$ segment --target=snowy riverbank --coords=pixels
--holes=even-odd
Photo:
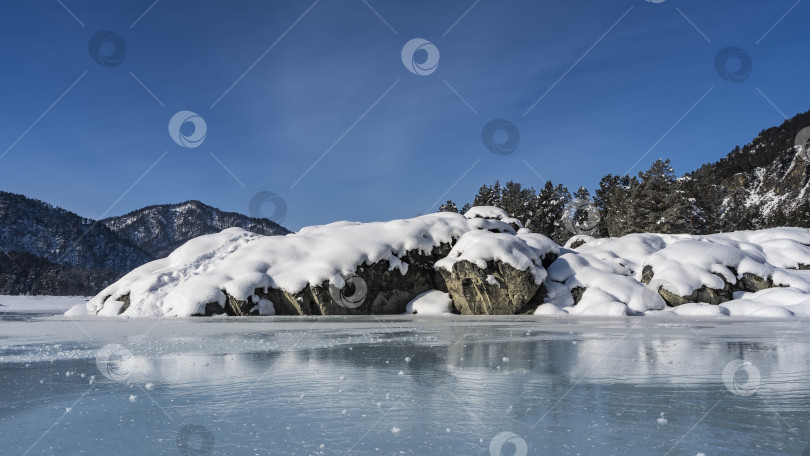
[[[643,234],[604,239],[577,237],[560,247],[545,236],[531,232],[500,209],[478,206],[466,214],[438,213],[409,219],[370,223],[341,222],[308,228],[286,236],[260,236],[237,228],[193,239],[168,256],[137,268],[85,304],[76,305],[67,315],[180,316],[205,315],[340,315],[456,312],[471,315],[509,315],[513,314],[619,316],[655,315],[666,312],[690,316],[796,317],[810,312],[810,229],[780,228],[700,236]]]

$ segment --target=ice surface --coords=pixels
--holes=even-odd
[[[803,363],[810,351],[810,328],[793,322],[729,317],[686,317],[659,310],[654,318],[506,317],[464,317],[376,316],[372,317],[136,318],[1,316],[0,382],[0,454],[183,454],[177,442],[193,444],[194,454],[485,455],[504,432],[513,443],[527,446],[527,455],[730,454],[745,456],[776,454],[800,455],[809,442],[803,430],[810,426],[810,378]],[[726,366],[756,368],[758,383],[744,390],[749,376],[726,376]],[[499,454],[514,454],[512,445]],[[211,448],[202,447],[210,436]]]

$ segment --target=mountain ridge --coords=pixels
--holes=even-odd
[[[796,144],[797,138],[803,129],[810,127],[810,110],[785,120],[782,124],[762,130],[752,141],[742,147],[738,146],[725,156],[684,175],[690,181],[684,188],[695,199],[698,207],[706,214],[719,214],[717,218],[709,223],[708,231],[721,231],[745,229],[757,229],[781,225],[807,226],[810,221],[810,206],[806,197],[810,186],[810,163]]]
[[[44,201],[13,193],[0,191],[0,294],[52,294],[91,295],[136,267],[153,260],[164,257],[191,238],[236,226],[264,235],[282,235],[291,232],[278,224],[267,219],[251,217],[239,213],[223,211],[195,200],[174,204],[156,204],[118,216],[95,221]]]
[[[188,240],[201,235],[212,234],[227,228],[238,227],[263,235],[281,235],[290,234],[289,230],[268,219],[251,217],[234,212],[223,211],[196,200],[189,200],[175,204],[151,205],[120,216],[106,218],[99,221],[113,231],[134,243],[157,258],[165,257]],[[183,216],[176,216],[179,212]]]

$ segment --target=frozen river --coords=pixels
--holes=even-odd
[[[0,315],[0,454],[327,455],[736,455],[810,455],[810,322],[682,318],[678,317],[595,319],[521,317],[499,318],[426,317],[346,318],[71,319],[40,313],[19,314],[13,311]]]

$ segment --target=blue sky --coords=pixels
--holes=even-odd
[[[810,108],[809,65],[806,25],[810,3],[791,0],[576,1],[484,0],[445,1],[341,0],[207,2],[170,0],[116,1],[4,1],[0,7],[0,103],[0,189],[39,198],[91,218],[121,214],[146,205],[196,199],[223,209],[248,213],[253,196],[272,191],[287,204],[283,215],[269,202],[259,209],[292,229],[344,219],[366,221],[408,217],[436,209],[438,200],[469,201],[482,183],[512,180],[539,188],[546,178],[574,189],[581,184],[593,189],[604,174],[636,173],[660,157],[671,158],[677,173],[689,171],[751,140],[759,131]],[[181,147],[168,133],[169,120],[179,111],[190,111],[204,119],[208,132],[198,148]],[[521,141],[513,154],[496,155],[485,148],[480,134],[491,119],[506,119],[518,129]],[[413,38],[427,40],[439,50],[439,66],[429,75],[412,74],[402,63],[402,47]],[[724,80],[714,67],[717,53],[729,46],[740,47],[754,64],[743,83]],[[90,57],[89,42],[98,31],[112,31],[127,47],[119,65],[103,66]],[[116,46],[108,40],[96,55],[109,56]],[[727,67],[733,74],[739,61],[732,59]]]

